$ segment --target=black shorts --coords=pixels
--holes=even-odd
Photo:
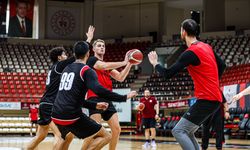
[[[142,126],[144,129],[155,128],[156,126],[156,122],[155,118],[143,118],[142,121]]]
[[[33,124],[37,124],[39,122],[36,120],[31,120],[32,125]]]
[[[51,121],[51,116],[53,105],[54,104],[46,103],[40,103],[39,108],[39,115],[40,119],[38,120],[38,124],[41,125],[48,125]]]
[[[113,114],[117,113],[117,112],[112,102],[110,101],[108,101],[102,98],[97,97],[93,97],[89,99],[88,100],[96,102],[107,102],[109,105],[107,109],[105,111],[101,110],[95,110],[89,109],[89,116],[93,115],[94,114],[101,114],[101,115],[103,119],[103,120],[108,121],[113,115]]]
[[[96,134],[102,127],[101,125],[97,123],[93,120],[84,114],[82,114],[80,118],[75,122],[73,124],[67,125],[65,126],[56,124],[58,128],[61,133],[62,138],[65,139],[66,135],[70,132],[74,134],[77,137],[81,139],[83,139],[92,135]]]
[[[195,104],[191,106],[187,112],[183,115],[183,119],[184,118],[195,124],[199,126],[206,120],[211,116],[220,108],[221,102],[217,101],[203,100],[197,100]]]

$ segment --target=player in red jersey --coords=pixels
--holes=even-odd
[[[194,134],[198,129],[202,123],[206,120],[218,110],[221,104],[222,100],[222,96],[219,85],[219,77],[223,72],[225,68],[225,64],[216,54],[213,50],[212,47],[207,44],[197,40],[198,26],[194,20],[190,19],[183,20],[181,27],[181,38],[185,41],[188,48],[184,51],[173,65],[167,69],[158,64],[158,57],[155,51],[149,53],[148,57],[150,62],[160,74],[167,78],[171,78],[177,73],[186,67],[194,82],[195,90],[194,92],[197,99],[197,102],[193,105],[190,108],[182,117],[172,131],[172,133],[181,146],[185,150],[199,150],[200,148]]]
[[[150,144],[153,148],[156,148],[155,138],[156,136],[156,119],[157,119],[160,117],[158,116],[159,112],[159,105],[155,97],[150,95],[150,92],[147,88],[144,92],[144,98],[143,96],[140,100],[140,103],[142,103],[146,106],[145,107],[142,111],[142,125],[145,130],[145,134],[146,142],[143,146],[143,148],[149,148]],[[151,134],[151,143],[150,140],[150,132]]]
[[[36,132],[37,130],[38,113],[38,109],[35,104],[31,104],[30,107],[29,117],[30,119],[31,125],[30,132],[30,136],[32,136],[32,130],[34,124],[36,128]]]
[[[112,84],[111,77],[116,80],[120,82],[123,82],[127,76],[132,66],[133,65],[128,62],[128,58],[126,54],[124,61],[118,62],[105,62],[103,61],[105,52],[105,43],[103,40],[97,39],[99,40],[94,41],[93,46],[94,56],[89,58],[87,65],[88,65],[96,71],[98,78],[98,80],[102,86],[106,88],[111,91],[112,91]],[[88,100],[90,100],[96,102],[105,102],[109,103],[109,105],[108,109],[104,111],[96,110],[89,110],[90,117],[97,122],[100,123],[102,119],[106,121],[111,129],[112,134],[112,138],[109,145],[109,149],[111,150],[115,150],[119,139],[119,137],[121,130],[119,122],[119,120],[117,112],[112,102],[111,103],[112,99],[107,100],[102,98],[98,97],[93,91],[89,90],[87,96],[88,94]],[[91,140],[90,138],[85,140],[83,147],[87,147],[92,140],[92,138]],[[115,69],[118,68],[122,67],[125,66],[125,68],[120,72]]]

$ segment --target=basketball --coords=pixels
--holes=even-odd
[[[141,51],[137,49],[133,49],[129,51],[128,54],[128,58],[130,63],[136,65],[140,64],[142,62],[143,56],[143,55]]]
[[[141,111],[145,108],[145,104],[141,103],[139,103],[138,107],[137,107],[139,111]]]

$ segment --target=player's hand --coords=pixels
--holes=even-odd
[[[135,91],[131,91],[131,92],[127,94],[127,99],[129,99],[133,97],[135,97],[139,94]]]
[[[90,25],[88,29],[88,32],[86,34],[87,38],[87,42],[89,42],[89,44],[92,40],[94,35],[95,27],[91,25]]]
[[[96,109],[101,110],[106,110],[108,108],[109,104],[105,102],[99,102],[98,104],[97,102]]]
[[[158,121],[159,117],[156,113],[155,118],[156,121],[157,119]]]
[[[151,51],[148,55],[149,60],[151,64],[155,67],[158,63],[158,56],[156,52],[157,51]]]
[[[225,112],[224,117],[227,121],[228,120],[230,116],[229,112]]]
[[[126,65],[129,61],[129,56],[128,55],[129,51],[125,54],[124,62]]]
[[[232,102],[233,103],[234,103],[242,97],[244,96],[240,93],[238,94],[234,96],[233,95]]]

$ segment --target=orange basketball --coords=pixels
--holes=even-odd
[[[143,103],[139,103],[138,108],[139,111],[141,111],[145,108],[145,104]]]
[[[143,55],[141,51],[137,49],[131,49],[133,50],[129,50],[128,55],[129,62],[132,64],[137,65],[141,63],[143,58]]]

